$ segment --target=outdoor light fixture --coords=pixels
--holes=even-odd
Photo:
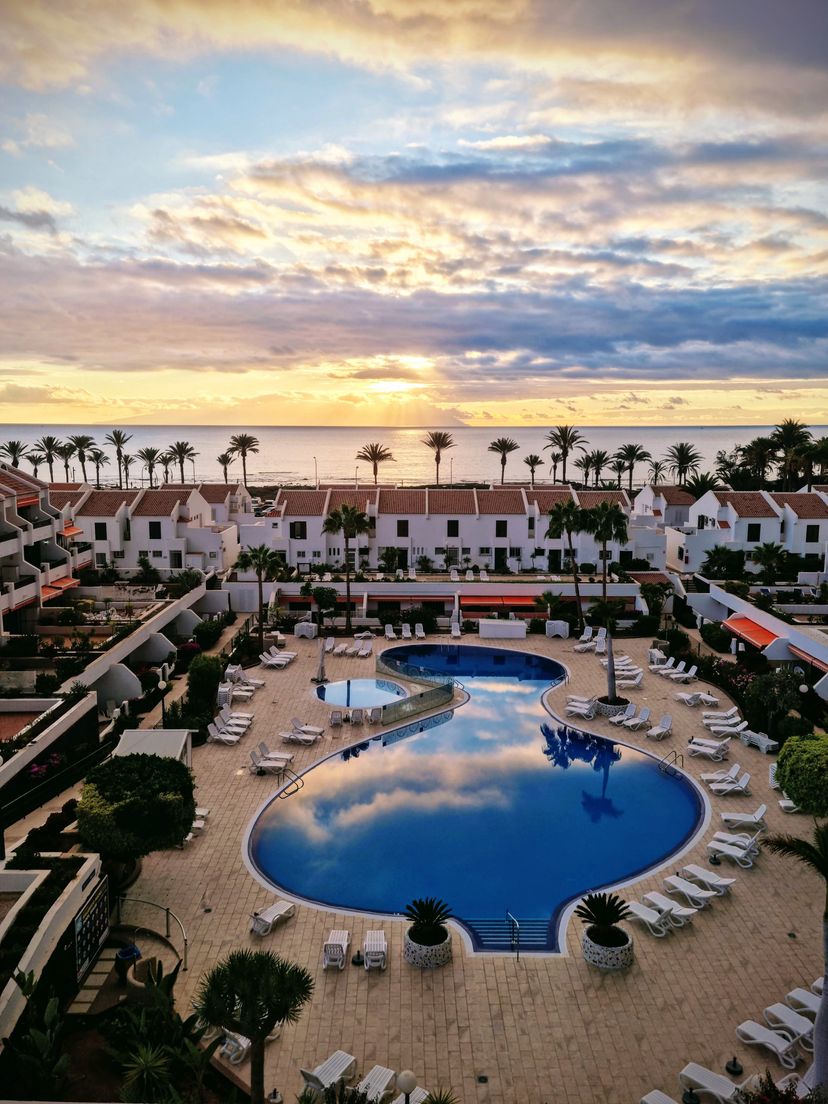
[[[728,1074],[735,1076],[742,1074],[744,1068],[735,1055],[725,1064],[725,1069]]]
[[[164,698],[169,684],[162,679],[158,683],[158,689],[161,695],[162,721],[162,728],[166,729],[166,711]]]
[[[405,1104],[410,1104],[410,1094],[414,1091],[417,1086],[417,1078],[413,1071],[409,1070],[402,1070],[397,1078],[397,1088],[403,1093]]]
[[[700,1098],[692,1088],[687,1088],[682,1095],[682,1104],[701,1104]]]

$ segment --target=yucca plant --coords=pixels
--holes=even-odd
[[[460,1104],[459,1100],[451,1089],[437,1089],[426,1096],[423,1104]]]
[[[627,934],[617,927],[620,922],[628,918],[631,914],[626,902],[616,894],[600,893],[587,894],[575,910],[575,914],[587,927],[587,933],[593,942],[605,947],[623,946],[628,940]]]
[[[411,928],[409,933],[411,940],[423,946],[433,946],[441,943],[445,940],[447,932],[445,922],[452,917],[452,910],[445,902],[434,897],[419,899],[413,899],[405,909],[405,915],[411,922]]]

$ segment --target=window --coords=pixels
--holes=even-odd
[[[149,550],[142,550],[138,552],[138,557],[139,559],[143,558],[148,559],[149,557]]]
[[[453,519],[451,520],[447,520],[447,528],[446,535],[450,538],[454,537],[455,538],[459,536],[459,520]]]
[[[397,531],[396,534],[398,538],[407,538],[409,535],[409,523],[408,519],[397,519],[396,526]]]
[[[105,553],[96,553],[95,558],[96,567],[101,568],[105,568],[107,565],[107,557]]]
[[[152,555],[153,558],[157,558],[159,559],[163,557],[163,552],[159,550],[153,550]]]
[[[97,541],[103,541],[107,540],[107,524],[104,522],[94,522],[94,539]]]
[[[747,528],[747,541],[753,543],[757,543],[761,541],[761,523],[748,523]]]
[[[289,533],[290,539],[299,540],[307,539],[307,523],[303,521],[289,522]]]
[[[125,542],[129,542],[131,539],[131,524],[129,518],[125,518],[124,523],[123,534],[123,538]]]
[[[446,549],[443,547],[435,547],[434,552],[435,556],[440,556],[445,555]]]
[[[506,538],[508,534],[508,524],[506,520],[496,520],[495,525],[495,534],[496,538]]]
[[[123,550],[113,551],[113,559],[118,560],[124,559],[125,555]]]
[[[621,550],[619,556],[619,562],[622,564],[631,561],[633,558],[633,554],[632,550]]]
[[[172,551],[170,554],[170,569],[180,569],[183,567],[182,554],[180,551]],[[215,553],[210,553],[211,557],[215,557]]]
[[[510,558],[516,559],[520,559],[522,555],[522,549],[518,547],[510,547],[509,552]]]
[[[312,553],[312,558],[315,559],[321,559],[321,551],[319,550],[314,550]]]
[[[528,519],[528,532],[531,537],[535,533],[535,518],[530,516]]]
[[[819,530],[820,528],[818,524],[806,524],[805,538],[805,542],[810,544],[819,542]]]
[[[462,547],[461,552],[462,556],[470,556],[471,554],[471,548],[469,547]]]
[[[610,549],[605,550],[601,549],[599,552],[599,559],[603,561],[603,560],[612,561],[612,553]]]
[[[491,547],[479,547],[478,554],[482,556],[491,554]]]
[[[707,517],[704,515],[698,515],[697,522],[697,526],[699,530],[705,529],[707,524]]]
[[[149,539],[154,540],[161,540],[161,521],[149,521]]]

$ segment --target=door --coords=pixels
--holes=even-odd
[[[409,552],[408,548],[401,548],[397,548],[397,565],[398,569],[408,570],[409,565]]]
[[[504,572],[507,570],[508,550],[507,548],[494,548],[494,570],[497,572]]]
[[[548,570],[551,572],[559,572],[561,569],[562,557],[562,553],[561,549],[548,549]]]

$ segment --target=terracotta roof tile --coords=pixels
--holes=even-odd
[[[0,471],[0,482],[17,494],[31,494],[47,488],[47,484],[27,474],[14,470],[7,466],[1,466]]]
[[[823,519],[828,517],[828,505],[818,494],[810,493],[783,493],[772,493],[771,498],[780,506],[788,505],[798,517],[803,518]]]
[[[50,488],[49,496],[49,500],[52,506],[61,511],[66,505],[73,505],[78,502],[84,493],[84,491],[79,489],[75,490],[55,490]]]
[[[688,505],[692,505],[696,500],[694,496],[685,489],[674,485],[651,485],[654,492],[664,498],[666,504],[671,506]]]
[[[282,504],[285,504],[284,517],[313,516],[322,516],[327,498],[327,491],[305,490],[280,490],[275,505],[277,514]]]
[[[50,491],[64,491],[77,490],[84,486],[84,484],[80,482],[52,482],[48,484]]]
[[[138,492],[128,490],[115,489],[111,490],[96,490],[91,493],[78,512],[78,516],[97,517],[114,517],[124,503],[131,505],[138,496]]]
[[[477,494],[479,508],[481,515],[526,514],[526,508],[521,490],[514,488],[495,488],[490,490],[478,490]]]
[[[356,490],[352,489],[344,490],[331,490],[328,511],[341,509],[344,504],[350,506],[367,513],[369,502],[373,503],[376,499],[377,492],[373,485],[369,488]]]
[[[713,493],[722,505],[731,505],[738,517],[765,517],[774,518],[779,517],[777,513],[761,492],[755,491],[725,491],[716,489]]]
[[[429,509],[430,514],[463,514],[476,515],[476,510],[473,491],[469,490],[449,489],[430,489],[428,493]]]
[[[665,573],[658,571],[638,571],[636,572],[628,572],[630,578],[639,583],[645,583],[664,584],[669,586],[673,585],[671,580]]]
[[[165,489],[158,489],[146,490],[140,501],[132,512],[133,516],[169,517],[177,504],[186,502],[191,492],[185,489]]]
[[[540,512],[547,513],[557,504],[572,501],[573,497],[571,490],[567,487],[562,487],[558,488],[551,488],[539,490],[527,490],[527,496],[530,502],[535,501]]]
[[[626,492],[622,489],[596,489],[594,490],[578,490],[576,493],[579,504],[586,509],[591,509],[603,502],[620,505],[625,508],[630,508],[630,503]]]
[[[425,515],[426,493],[423,489],[384,489],[380,489],[377,510],[378,514],[411,515]]]

